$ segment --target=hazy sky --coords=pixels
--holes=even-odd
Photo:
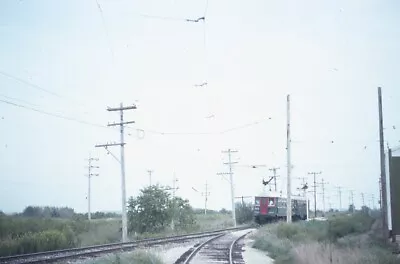
[[[329,182],[326,192],[333,207],[340,206],[335,186],[343,186],[342,201],[344,207],[348,208],[349,190],[353,190],[356,207],[361,205],[361,192],[366,193],[365,202],[374,194],[376,207],[379,194],[378,184],[379,170],[377,87],[382,86],[384,99],[385,137],[391,146],[399,145],[400,57],[400,4],[396,1],[331,1],[209,0],[207,5],[206,0],[141,0],[137,1],[107,0],[91,1],[32,1],[5,0],[0,2],[0,109],[1,116],[0,155],[2,171],[0,178],[0,209],[7,212],[19,211],[28,205],[70,206],[79,211],[87,210],[86,158],[91,155],[100,159],[98,163],[100,176],[92,179],[92,210],[120,210],[120,165],[103,149],[95,149],[93,145],[120,140],[118,130],[63,119],[4,103],[11,102],[45,112],[104,126],[119,119],[118,113],[106,111],[107,106],[116,107],[121,102],[127,105],[135,103],[139,109],[126,112],[126,120],[135,120],[126,133],[126,170],[127,196],[137,195],[140,188],[149,184],[147,169],[154,169],[153,182],[171,186],[174,172],[179,180],[178,195],[188,198],[195,207],[203,207],[203,197],[191,187],[202,191],[207,180],[210,186],[209,207],[217,209],[230,207],[230,184],[215,173],[229,171],[224,164],[228,157],[220,151],[229,148],[238,150],[232,159],[239,162],[234,169],[235,196],[250,196],[259,194],[262,189],[261,178],[272,173],[267,169],[274,166],[280,167],[278,187],[285,192],[286,162],[286,94],[291,95],[293,177],[307,177],[309,171],[323,171],[319,178]],[[268,165],[257,169],[250,169],[251,163]],[[196,23],[184,21],[203,17],[207,20]],[[301,179],[294,179],[293,189],[300,187]],[[119,147],[111,150],[119,157]],[[206,81],[208,86],[194,87]],[[228,129],[253,124],[239,129]]]

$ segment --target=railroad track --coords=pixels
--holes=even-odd
[[[240,232],[231,232],[227,233],[217,234],[211,238],[185,252],[174,264],[183,264],[212,263],[219,263],[240,264],[244,263],[241,252],[242,252],[242,248],[239,244],[239,241],[252,231],[250,230],[243,230]]]
[[[150,246],[171,243],[182,242],[190,240],[212,236],[216,236],[237,230],[241,230],[249,227],[239,227],[235,228],[231,228],[185,235],[174,236],[162,238],[154,238],[122,243],[116,243],[69,249],[50,251],[19,255],[0,257],[0,263],[9,264],[41,263],[52,263],[67,260],[90,257],[96,257],[106,253],[115,252],[120,252],[133,250],[135,248],[141,246]]]

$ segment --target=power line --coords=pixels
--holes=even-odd
[[[57,97],[64,99],[66,98],[56,93],[41,87],[40,86],[28,81],[3,71],[0,71],[0,74],[9,78],[15,80],[24,84],[31,87],[46,93],[51,95]]]
[[[72,99],[67,97],[51,91],[40,86],[31,82],[3,71],[0,71],[0,74],[14,80],[24,84],[33,88],[41,91],[48,94],[61,99],[66,100],[76,105],[86,107],[86,105],[82,103],[76,101]],[[33,104],[25,101],[25,103],[30,104],[32,105]],[[24,100],[17,99],[13,99],[16,100],[22,101]],[[5,97],[4,94],[3,97]]]
[[[32,107],[26,106],[12,102],[5,100],[0,99],[0,102],[3,103],[17,107],[25,109],[39,113],[50,116],[62,119],[79,123],[96,127],[107,128],[106,126],[89,122],[66,116],[45,111],[38,109]]]
[[[12,102],[6,100],[0,99],[0,102],[6,104],[32,111],[46,115],[65,120],[72,121],[86,125],[103,128],[107,128],[109,127],[99,124],[93,123],[75,118],[70,117],[42,110],[28,106]],[[251,124],[256,125],[260,124],[263,121],[259,121],[233,128],[232,128],[218,132],[165,132],[148,129],[134,129],[137,131],[146,132],[155,134],[166,135],[217,135],[226,133],[241,129],[247,127]],[[129,127],[125,127],[129,129],[133,129],[135,128]],[[25,103],[32,104],[27,102]],[[265,121],[267,120],[262,120]]]
[[[19,102],[24,103],[29,105],[38,107],[38,105],[34,104],[24,100],[13,97],[8,96],[3,94],[0,94],[0,96],[1,96],[7,99],[12,100]]]

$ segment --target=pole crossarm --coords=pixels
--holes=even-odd
[[[107,111],[117,111],[132,110],[137,109],[136,105],[133,104],[132,106],[119,107],[115,108],[107,107]]]
[[[124,122],[121,122],[117,123],[113,122],[115,123],[109,123],[108,125],[109,127],[114,126],[119,126],[128,124],[132,124],[136,122],[134,121],[128,121]]]
[[[99,144],[94,146],[97,147],[102,147],[107,148],[111,146],[121,146],[127,144],[125,143],[109,143],[105,144]]]

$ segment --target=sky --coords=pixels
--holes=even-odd
[[[2,169],[0,176],[0,210],[7,212],[21,211],[28,205],[70,206],[79,212],[87,211],[87,157],[99,158],[94,171],[100,175],[92,178],[92,210],[121,211],[121,187],[120,164],[105,150],[94,145],[120,141],[119,129],[107,127],[108,123],[119,122],[119,112],[107,112],[107,107],[135,104],[138,109],[124,112],[125,121],[136,121],[127,127],[125,135],[126,187],[128,197],[139,195],[139,190],[149,185],[148,169],[153,170],[152,183],[172,185],[174,174],[178,181],[177,195],[187,198],[195,208],[204,208],[204,198],[201,194],[208,182],[210,195],[207,206],[213,209],[230,208],[230,183],[217,173],[228,172],[226,149],[238,150],[232,156],[234,176],[235,196],[256,196],[264,189],[260,181],[272,175],[268,168],[279,167],[278,189],[286,192],[287,163],[286,152],[287,95],[290,94],[292,192],[297,193],[303,178],[311,185],[310,172],[321,172],[316,182],[326,181],[326,207],[339,208],[338,186],[342,187],[342,208],[348,208],[350,190],[354,191],[355,207],[362,206],[361,192],[365,194],[365,205],[378,205],[380,165],[379,160],[377,87],[382,86],[385,136],[386,146],[400,146],[400,122],[399,118],[400,78],[396,71],[400,66],[400,19],[398,15],[400,4],[396,1],[316,1],[214,0],[60,1],[43,0],[27,1],[4,0],[0,2],[0,157]],[[317,207],[322,208],[322,189],[318,186]],[[119,158],[120,147],[113,147],[109,150]],[[206,18],[197,22],[187,22],[201,17]]]

